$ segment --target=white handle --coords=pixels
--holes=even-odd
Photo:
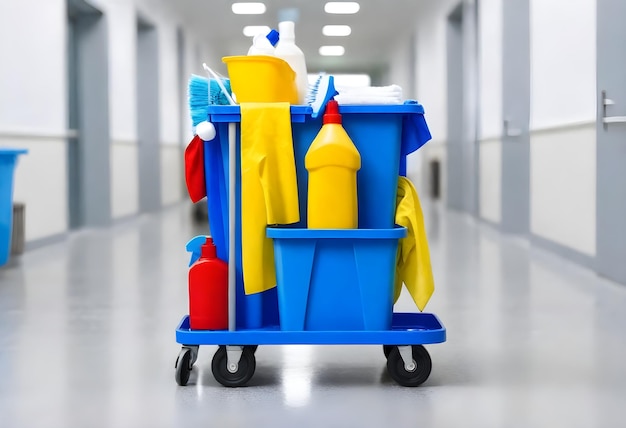
[[[229,171],[228,202],[228,237],[229,247],[228,270],[228,305],[229,331],[236,331],[236,226],[236,164],[236,123],[229,123],[228,127],[229,153]]]
[[[604,117],[603,119],[603,123],[606,124],[622,123],[626,123],[626,116],[613,116],[609,117]]]
[[[220,77],[205,63],[203,63],[203,68],[214,77],[221,90],[231,105],[236,105],[235,101],[234,101],[223,84]]]

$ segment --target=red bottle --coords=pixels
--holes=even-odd
[[[189,302],[190,326],[192,330],[220,330],[228,328],[228,267],[227,263],[217,258],[215,246],[211,238],[207,238],[206,242],[201,249],[201,256],[191,267],[189,271]]]

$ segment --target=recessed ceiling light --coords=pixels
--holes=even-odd
[[[349,36],[351,33],[351,27],[347,25],[325,25],[322,30],[324,36]]]
[[[323,56],[340,56],[344,55],[346,49],[342,46],[321,46],[319,49],[319,54]]]
[[[263,33],[267,34],[271,31],[270,27],[266,26],[245,26],[243,29],[243,34],[247,37],[253,37],[257,35],[258,34]]]
[[[238,14],[264,14],[266,11],[266,7],[264,3],[256,2],[244,2],[240,3],[232,3],[232,9],[233,13]]]
[[[360,9],[359,3],[355,2],[327,2],[324,9],[326,13],[333,14],[353,14],[357,13]]]

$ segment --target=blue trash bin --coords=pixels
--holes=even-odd
[[[17,161],[17,157],[28,152],[24,149],[16,149],[0,148],[0,266],[5,265],[9,259],[12,225],[13,201],[13,181],[14,171]]]

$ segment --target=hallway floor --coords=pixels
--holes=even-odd
[[[202,347],[188,387],[177,387],[174,378],[174,362],[180,348],[175,342],[174,329],[187,308],[186,280],[188,257],[183,246],[191,236],[205,232],[192,224],[188,205],[124,222],[110,229],[80,231],[66,241],[28,252],[15,264],[0,270],[0,428],[182,427],[205,426],[228,427],[473,427],[623,427],[626,413],[626,287],[600,279],[591,272],[475,222],[462,215],[427,206],[425,211],[437,289],[426,310],[436,313],[448,329],[447,343],[429,346],[434,368],[428,381],[417,389],[397,386],[387,375],[381,346],[268,346],[258,348],[256,373],[248,388],[226,389],[214,380],[209,367],[215,347]],[[404,293],[395,309],[416,310]]]

